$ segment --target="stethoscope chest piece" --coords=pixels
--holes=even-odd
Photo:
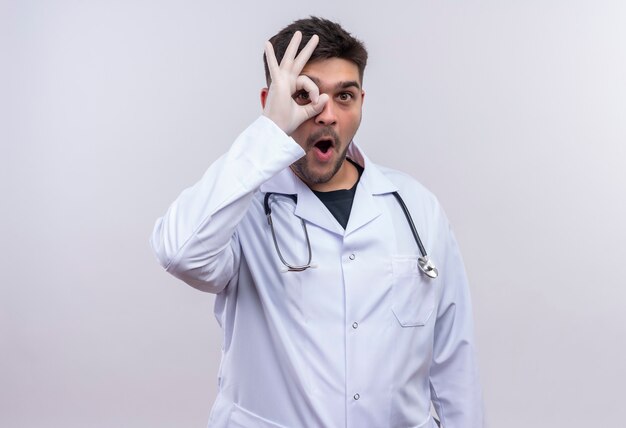
[[[438,275],[438,271],[429,257],[419,257],[418,260],[418,264],[421,271],[430,278],[436,278]]]

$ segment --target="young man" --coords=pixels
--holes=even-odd
[[[215,313],[224,334],[218,396],[211,413],[209,427],[436,427],[429,410],[432,402],[444,428],[477,428],[482,426],[482,407],[475,359],[469,291],[459,251],[445,216],[434,196],[408,176],[373,164],[352,140],[359,126],[364,97],[363,74],[368,56],[362,44],[335,23],[315,17],[294,22],[276,35],[265,45],[267,85],[261,92],[263,115],[239,136],[229,151],[214,163],[199,182],[182,193],[156,225],[151,242],[159,260],[167,271],[200,290],[216,293]],[[413,222],[422,240],[411,229]]]

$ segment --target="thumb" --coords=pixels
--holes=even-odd
[[[312,102],[304,106],[308,117],[313,117],[319,114],[324,108],[329,99],[329,95],[324,93],[320,95],[315,103]]]

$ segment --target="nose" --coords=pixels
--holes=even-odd
[[[315,118],[315,123],[326,126],[333,125],[336,123],[337,119],[334,108],[333,101],[334,100],[330,99],[326,103],[323,109]]]

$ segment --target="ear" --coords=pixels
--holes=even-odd
[[[266,87],[264,88],[262,88],[260,94],[260,99],[262,108],[264,109],[265,107],[266,102],[269,89]]]
[[[363,89],[361,92],[362,101],[361,101],[363,104],[365,96],[365,92]]]

